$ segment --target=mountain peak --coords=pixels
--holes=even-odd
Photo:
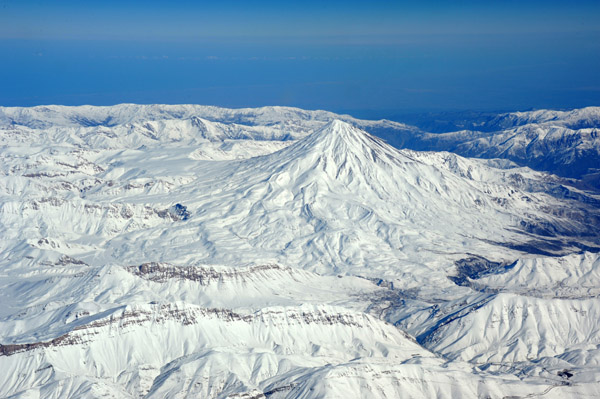
[[[366,157],[373,160],[377,154],[388,154],[395,151],[381,140],[358,128],[349,123],[335,119],[297,143],[298,149],[310,152],[316,152],[325,157],[332,157],[338,160],[346,159],[351,155],[356,158],[362,158]]]
[[[339,120],[333,120],[324,126],[281,151],[272,154],[264,159],[271,165],[267,169],[280,168],[285,168],[296,174],[308,172],[312,175],[313,171],[319,179],[326,177],[348,183],[352,182],[356,184],[367,176],[379,175],[378,170],[398,163],[399,158],[403,158],[403,154],[381,140],[350,124]]]
[[[323,140],[341,140],[353,142],[354,141],[361,141],[369,134],[355,127],[349,123],[342,121],[338,119],[334,119],[313,134],[317,139],[319,138]]]

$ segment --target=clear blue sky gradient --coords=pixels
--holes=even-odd
[[[56,1],[0,0],[0,105],[76,104],[155,103],[196,103],[235,107],[271,105],[289,105],[312,109],[325,109],[372,117],[423,111],[464,110],[511,110],[537,108],[569,108],[600,104],[600,1],[310,1],[296,2],[272,1]]]

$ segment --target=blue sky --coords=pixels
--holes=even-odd
[[[0,105],[76,104],[155,103],[198,103],[234,107],[272,105],[286,105],[325,109],[372,117],[413,112],[455,110],[509,110],[539,108],[568,108],[600,104],[600,1],[410,1],[307,1],[299,2],[267,1],[59,1],[0,0]]]

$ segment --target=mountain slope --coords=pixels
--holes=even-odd
[[[599,188],[600,140],[599,136],[600,118],[600,107],[589,107],[570,111],[557,111],[545,110],[500,114],[467,126],[468,129],[445,130],[441,133],[426,133],[420,132],[408,137],[401,135],[395,140],[393,133],[384,133],[384,137],[396,145],[419,150],[451,151],[463,156],[483,158],[504,158],[535,169],[551,172],[563,177],[583,179],[589,187]]]

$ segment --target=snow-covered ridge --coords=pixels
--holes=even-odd
[[[184,267],[158,263],[146,263],[139,266],[131,266],[126,269],[137,276],[156,282],[165,282],[171,279],[179,279],[196,281],[202,285],[207,285],[214,281],[222,282],[225,279],[240,279],[257,274],[262,274],[272,272],[279,272],[296,273],[295,269],[289,268],[284,268],[278,265],[264,265],[251,267],[246,269],[233,269],[219,270],[214,267],[196,267],[190,266]],[[301,271],[296,272],[301,273]]]
[[[541,110],[522,112],[516,112],[501,114],[490,123],[500,126],[511,127],[533,123],[551,123],[557,125],[561,125],[572,129],[576,129],[598,127],[600,124],[600,107],[586,107],[584,108],[567,111]]]
[[[186,120],[194,117],[222,123],[228,125],[240,123],[246,125],[267,126],[287,123],[290,127],[299,120],[307,122],[326,122],[336,119],[354,119],[347,115],[341,116],[331,112],[319,110],[311,111],[290,107],[275,106],[256,108],[229,109],[211,106],[193,105],[153,105],[121,104],[112,106],[60,106],[56,105],[32,107],[28,108],[20,107],[0,107],[0,122],[7,125],[19,125],[33,127],[74,126],[112,126],[162,120]],[[364,121],[369,124],[373,121]]]
[[[265,308],[253,314],[240,314],[228,309],[210,308],[201,308],[189,305],[171,304],[161,305],[137,305],[124,307],[102,317],[94,315],[72,322],[73,326],[68,333],[44,342],[24,343],[18,344],[0,345],[0,356],[9,356],[42,348],[85,344],[93,341],[93,336],[101,334],[100,330],[118,328],[121,335],[132,326],[140,326],[162,324],[169,322],[174,322],[186,326],[199,324],[204,319],[214,319],[226,323],[242,322],[249,324],[263,323],[271,327],[281,325],[290,328],[296,325],[340,325],[354,329],[363,328],[374,328],[369,325],[378,322],[370,316],[362,313],[354,314],[342,309],[338,310],[321,307],[304,307],[288,309],[284,308]]]
[[[441,134],[429,134],[415,127],[387,120],[369,121],[323,111],[310,111],[289,107],[272,107],[233,109],[195,105],[149,105],[121,104],[107,107],[85,106],[72,107],[60,106],[42,106],[29,108],[13,107],[0,107],[0,143],[11,144],[17,143],[28,144],[43,142],[47,144],[68,143],[77,146],[114,149],[147,146],[193,144],[210,141],[222,151],[199,151],[195,156],[199,159],[236,159],[267,152],[256,147],[251,141],[264,140],[280,143],[301,138],[337,118],[378,136],[397,147],[419,150],[452,151],[464,156],[483,158],[507,158],[522,165],[572,178],[584,178],[586,187],[599,187],[597,164],[600,159],[597,130],[600,126],[600,107],[590,107],[568,111],[543,110],[500,114],[473,125],[471,129]]]
[[[108,107],[84,106],[73,107],[59,106],[43,106],[28,108],[14,108],[0,107],[0,142],[27,142],[68,143],[79,146],[85,145],[97,148],[132,148],[170,143],[196,143],[200,141],[221,142],[226,139],[241,140],[271,140],[282,141],[301,138],[335,119],[339,119],[362,127],[377,126],[409,131],[415,129],[397,122],[360,120],[347,115],[339,115],[325,111],[309,111],[288,107],[273,107],[233,109],[194,105],[148,105],[122,104]]]
[[[477,126],[471,126],[469,130],[462,130],[438,134],[420,133],[405,141],[408,147],[423,150],[442,150],[451,151],[464,156],[484,158],[505,158],[536,169],[550,172],[565,177],[583,179],[587,187],[600,187],[598,166],[600,162],[600,107],[588,107],[569,111],[560,111],[544,110],[501,114]]]

